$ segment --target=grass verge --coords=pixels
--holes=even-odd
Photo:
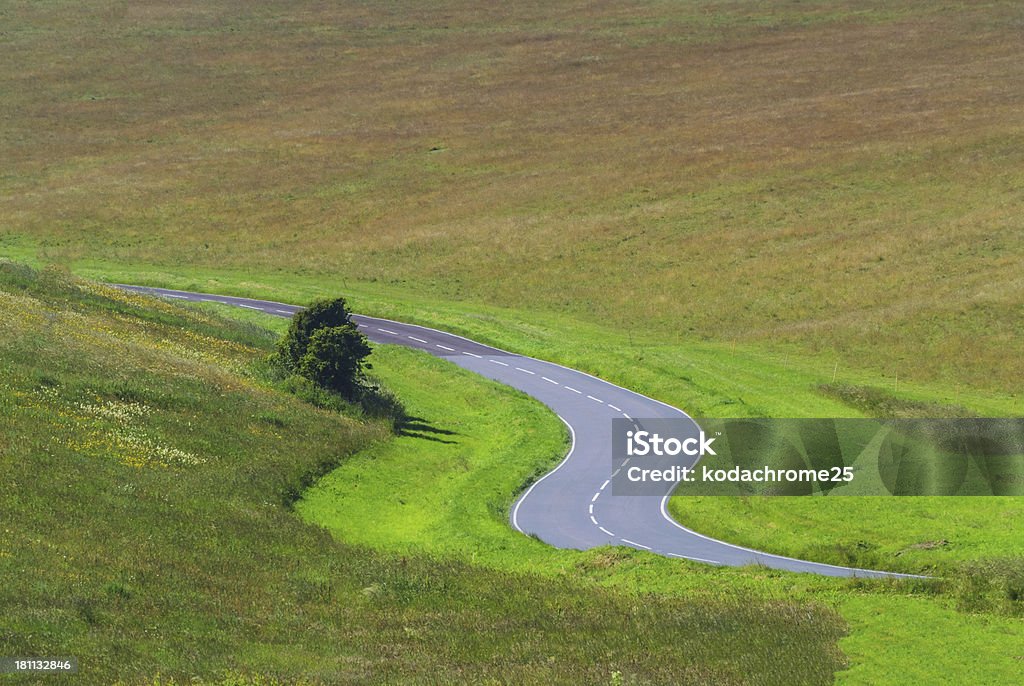
[[[670,512],[678,521],[705,534],[740,545],[783,555],[843,565],[926,574],[952,574],[967,561],[1024,555],[1024,544],[1019,533],[1024,521],[1024,498],[984,496],[968,497],[917,496],[903,497],[838,496],[832,497],[726,497],[680,496],[670,500]]]

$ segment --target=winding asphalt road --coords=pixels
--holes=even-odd
[[[612,496],[611,424],[614,418],[677,418],[694,422],[680,410],[579,371],[484,345],[463,337],[425,327],[356,314],[352,317],[368,340],[419,349],[529,394],[552,409],[567,424],[573,440],[570,452],[558,466],[537,481],[516,500],[511,511],[511,526],[525,534],[532,534],[558,548],[586,549],[606,545],[624,545],[666,556],[715,565],[757,565],[784,570],[832,576],[898,577],[907,575],[829,565],[768,554],[706,537],[675,522],[666,511],[668,497]],[[294,315],[301,307],[269,301],[137,286],[119,285],[134,292],[193,302],[217,302],[286,317]]]

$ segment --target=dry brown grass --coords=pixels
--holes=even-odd
[[[0,231],[32,238],[50,260],[100,256],[135,263],[268,268],[387,284],[434,297],[538,308],[621,322],[631,319],[663,336],[795,342],[813,350],[835,349],[850,363],[900,369],[909,377],[963,381],[981,387],[1015,389],[1022,374],[1021,307],[1024,68],[1020,43],[1024,12],[1019,3],[847,2],[524,2],[496,7],[464,2],[424,3],[233,2],[97,4],[19,3],[5,9],[4,68]]]

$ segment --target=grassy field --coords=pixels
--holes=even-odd
[[[531,315],[626,327],[665,344],[708,341],[830,357],[843,368],[869,370],[910,382],[1018,393],[1024,357],[1020,331],[1022,229],[1024,61],[1018,58],[1022,5],[1012,0],[975,3],[705,0],[616,3],[518,2],[497,10],[463,2],[337,3],[289,2],[77,3],[53,0],[6,4],[0,61],[8,66],[2,98],[0,246],[31,249],[47,260],[71,265],[97,258],[176,270],[179,265],[343,279],[367,293],[509,308]]]
[[[1010,600],[1022,576],[1020,569],[980,568],[977,572],[992,585],[976,584],[977,575],[969,574],[922,586],[852,582],[754,569],[721,569],[671,560],[622,548],[583,552],[559,551],[511,531],[506,521],[514,487],[530,475],[545,450],[558,449],[564,430],[558,420],[521,395],[421,353],[385,346],[377,348],[376,372],[401,395],[421,426],[430,427],[359,453],[315,485],[298,504],[298,511],[308,520],[325,525],[340,540],[358,542],[382,550],[468,560],[485,567],[590,581],[605,587],[635,589],[671,597],[702,598],[733,597],[737,593],[764,598],[785,598],[829,605],[842,614],[852,630],[840,643],[851,664],[836,676],[841,684],[902,684],[910,676],[925,683],[1012,683],[1024,677],[1024,667],[1017,656],[1024,636],[1020,601]],[[974,549],[959,556],[963,560],[1022,554],[1012,523],[1000,527],[1006,534],[965,526],[956,531]],[[892,528],[873,533],[873,540],[900,540]]]
[[[359,311],[437,326],[602,376],[702,416],[1021,415],[1020,378],[1024,375],[1024,60],[1019,59],[1024,7],[1012,0],[981,3],[659,0],[616,4],[534,1],[484,7],[464,2],[9,2],[0,7],[0,255],[107,279],[305,302],[343,292]],[[452,680],[611,681],[615,670],[664,682],[653,661],[665,633],[679,651],[697,650],[674,679],[737,681],[750,662],[769,657],[700,652],[718,648],[678,643],[681,633],[637,611],[631,593],[659,594],[652,604],[699,597],[727,616],[740,593],[753,612],[788,599],[826,603],[845,618],[851,632],[839,644],[850,657],[845,683],[1014,683],[1022,680],[1015,562],[978,561],[1019,552],[1012,535],[1022,511],[1012,503],[674,501],[677,515],[700,530],[825,559],[949,571],[952,580],[923,589],[860,588],[754,570],[710,570],[621,551],[568,555],[511,535],[502,519],[509,495],[562,441],[559,426],[526,400],[404,353],[380,351],[381,374],[408,399],[420,421],[413,434],[379,443],[384,427],[320,413],[265,387],[252,369],[271,341],[264,332],[175,308],[110,303],[107,291],[72,295],[51,272],[27,295],[9,274],[5,282],[0,413],[5,465],[27,484],[35,468],[26,455],[55,471],[32,495],[2,492],[4,513],[18,512],[19,555],[1,556],[0,649],[30,628],[38,636],[62,636],[109,677],[122,657],[133,680],[149,673],[138,657],[158,654],[164,673],[212,677],[214,664],[253,666],[285,678],[376,671],[395,680],[437,677],[441,665],[459,664]],[[298,523],[280,498],[297,490],[310,474],[362,448],[343,468],[363,476],[369,460],[397,484],[421,485],[404,503],[380,495],[375,510],[332,476],[304,503],[346,542],[337,542]],[[586,641],[563,622],[605,627],[612,615],[637,633],[621,657],[574,672]],[[791,628],[813,634],[814,681],[840,664],[831,647],[842,628],[826,610]],[[66,562],[40,542],[54,521],[76,534],[101,502],[102,520]],[[516,627],[540,626],[505,659],[498,650]],[[148,615],[178,627],[173,650],[147,622]],[[239,589],[208,581],[211,568],[245,577]],[[750,641],[792,636],[766,619]],[[543,652],[553,637],[574,637],[557,656]],[[210,527],[202,536],[181,529],[199,520]],[[204,411],[218,419],[205,429],[193,420]],[[532,435],[544,449],[517,450]]]
[[[2,527],[0,534],[0,655],[75,655],[81,671],[65,683],[248,683],[260,675],[277,683],[791,683],[827,683],[844,661],[835,644],[846,629],[837,615],[820,605],[751,595],[688,599],[605,589],[576,580],[476,566],[452,559],[372,551],[303,523],[291,510],[297,488],[309,478],[388,438],[387,427],[311,407],[267,381],[261,361],[275,339],[268,331],[207,313],[154,302],[51,272],[39,273],[0,263],[0,370],[0,463]]]
[[[521,395],[409,350],[377,348],[375,372],[406,399],[413,421],[397,439],[381,442],[382,429],[311,408],[265,384],[258,361],[274,337],[250,325],[254,319],[281,327],[284,322],[234,310],[246,323],[232,326],[213,312],[153,304],[87,284],[72,286],[61,275],[6,268],[4,274],[3,387],[4,479],[22,485],[1,504],[7,519],[0,573],[6,581],[3,651],[65,650],[84,658],[98,683],[118,676],[139,684],[157,671],[181,681],[193,674],[217,681],[224,670],[283,678],[430,681],[442,670],[454,680],[615,682],[615,671],[638,682],[829,683],[833,669],[846,684],[898,683],[909,672],[931,682],[1011,683],[1022,675],[1015,651],[1024,636],[1012,603],[997,602],[1006,589],[859,584],[760,570],[726,570],[684,564],[628,550],[558,551],[512,532],[506,525],[507,505],[519,483],[564,448],[558,420]],[[329,526],[336,541],[300,524],[288,510],[296,482],[340,459],[343,463],[297,504],[302,516]],[[619,626],[634,634],[636,654],[606,633]],[[843,629],[824,607],[841,614],[851,631],[834,649]],[[691,654],[666,667],[661,639],[671,655]],[[559,634],[561,649],[552,656],[547,631]],[[229,384],[233,392],[210,393],[211,384]],[[52,479],[36,481],[41,459]],[[155,453],[168,465],[138,460]],[[592,664],[594,647],[608,657]],[[498,646],[515,642],[513,657]],[[725,655],[708,643],[729,646]],[[524,646],[518,630],[532,634]]]

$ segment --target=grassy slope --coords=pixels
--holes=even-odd
[[[286,272],[325,277],[339,274],[377,296],[427,294],[429,299],[529,309],[541,316],[631,326],[666,343],[708,340],[770,348],[783,344],[842,365],[915,381],[1017,393],[1024,362],[1020,336],[1022,209],[1020,3],[848,2],[635,1],[621,4],[517,2],[492,12],[466,2],[334,3],[223,0],[166,4],[50,0],[7,7],[0,61],[13,65],[4,90],[0,226],[6,246],[31,242],[47,259],[66,263],[103,256],[124,263]]]
[[[77,655],[82,671],[67,683],[147,683],[156,671],[187,683],[192,676],[211,678],[224,671],[258,672],[290,681],[422,683],[602,683],[616,673],[660,683],[737,683],[742,674],[760,674],[759,683],[787,683],[793,669],[808,683],[827,683],[841,659],[834,646],[843,629],[840,619],[824,609],[787,601],[642,596],[529,573],[491,570],[451,560],[382,554],[331,539],[325,531],[302,523],[289,509],[291,495],[304,478],[385,437],[385,428],[312,408],[260,381],[258,363],[273,340],[265,331],[194,311],[0,263],[0,478],[8,487],[0,491],[0,655]]]
[[[1010,683],[1024,676],[1024,668],[1014,657],[1024,633],[1020,620],[990,614],[957,612],[957,596],[913,595],[912,590],[755,570],[717,569],[619,549],[601,549],[587,552],[557,551],[513,532],[506,524],[512,487],[524,480],[544,453],[558,446],[563,429],[553,416],[538,412],[536,403],[433,358],[407,350],[379,346],[375,371],[400,393],[422,426],[434,427],[360,453],[315,485],[298,505],[306,518],[325,525],[340,539],[362,542],[384,550],[428,552],[501,569],[528,570],[558,577],[585,578],[606,586],[634,588],[671,596],[698,597],[732,597],[737,593],[825,602],[839,609],[854,630],[842,643],[852,667],[838,676],[844,684],[905,683],[909,673],[926,683]],[[967,530],[963,536],[989,542],[987,530]],[[1020,550],[1019,540],[1002,551]]]

